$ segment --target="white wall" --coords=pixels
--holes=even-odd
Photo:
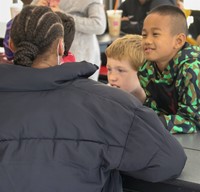
[[[11,18],[10,7],[12,4],[13,0],[0,0],[0,37],[4,37],[6,28],[6,24]],[[19,3],[22,7],[22,2],[20,1],[19,2]]]
[[[200,0],[184,0],[184,5],[185,9],[200,10]]]
[[[0,0],[0,6],[1,4],[0,9],[0,22],[5,22],[9,21],[11,17],[10,12],[10,7],[12,3],[12,0]]]

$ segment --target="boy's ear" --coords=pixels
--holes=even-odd
[[[11,38],[10,37],[8,42],[10,50],[14,53],[16,50],[16,49],[13,42]]]
[[[176,40],[175,48],[178,49],[180,48],[185,44],[186,40],[186,35],[183,33],[181,33],[177,35]]]

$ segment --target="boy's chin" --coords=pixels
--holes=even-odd
[[[146,60],[153,62],[156,62],[156,59],[149,56],[146,56]]]

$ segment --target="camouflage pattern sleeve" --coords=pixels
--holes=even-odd
[[[168,126],[172,133],[189,133],[196,132],[200,127],[200,62],[196,59],[192,60],[191,59],[189,63],[185,63],[182,68],[180,68],[177,80],[176,81],[176,86],[178,93],[178,104],[177,113],[174,115],[165,115],[165,118]]]

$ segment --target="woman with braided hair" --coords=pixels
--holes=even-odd
[[[178,142],[164,127],[153,110],[145,107],[133,96],[118,89],[110,87],[87,78],[98,69],[95,65],[84,61],[59,65],[61,57],[64,51],[64,29],[62,21],[59,16],[48,7],[44,6],[28,6],[24,7],[14,20],[11,30],[10,43],[11,47],[14,52],[14,65],[0,64],[0,192],[67,192],[122,192],[122,187],[120,171],[136,178],[154,182],[176,177],[180,174],[184,166],[186,159],[183,149]]]
[[[13,22],[11,30],[11,41],[10,46],[14,53],[14,64],[32,67],[40,65],[45,67],[46,65],[53,66],[58,64],[60,58],[63,54],[64,50],[64,41],[63,43],[64,30],[62,22],[60,18],[48,8],[50,12],[44,13],[47,11],[44,9],[37,9],[33,6],[32,6],[25,9],[21,14],[17,15]],[[50,54],[44,55],[48,48]],[[31,11],[32,15],[28,12]],[[52,62],[48,62],[49,59]]]

